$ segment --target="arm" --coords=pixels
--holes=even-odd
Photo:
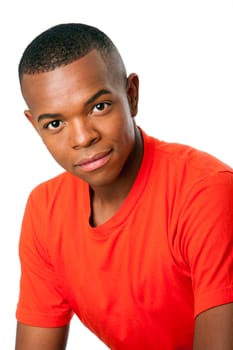
[[[233,344],[233,257],[233,180],[232,173],[222,173],[217,176],[212,176],[201,182],[194,188],[187,202],[183,213],[183,217],[185,224],[183,234],[184,239],[183,250],[184,256],[190,268],[194,298],[194,304],[195,324],[193,350],[233,350]]]
[[[222,305],[208,310],[198,315],[195,322],[194,343],[193,350],[233,350],[233,302],[228,304]]]
[[[49,253],[48,239],[48,233],[47,228],[49,224],[46,213],[47,207],[43,192],[38,194],[33,192],[30,196],[28,200],[22,224],[21,233],[19,243],[19,251],[21,267],[20,289],[19,298],[16,311],[16,318],[18,322],[16,338],[16,350],[48,350],[61,350],[65,349],[65,345],[68,332],[68,325],[72,317],[73,313],[67,299],[63,293],[62,283],[59,278],[51,261],[51,257]]]
[[[69,326],[49,328],[45,328],[29,326],[18,322],[17,326],[16,337],[15,350],[42,350],[40,349],[47,350],[65,350],[69,331]]]

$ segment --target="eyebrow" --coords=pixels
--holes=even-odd
[[[52,119],[61,118],[62,116],[61,114],[57,113],[47,113],[39,115],[37,119],[38,123],[42,120],[45,119]]]
[[[98,98],[103,95],[107,94],[111,94],[111,91],[106,89],[101,89],[88,99],[84,104],[86,106],[92,103]],[[51,119],[60,118],[63,116],[59,113],[46,113],[39,115],[37,119],[38,123],[42,120],[45,119]]]
[[[92,103],[98,98],[103,95],[107,94],[111,94],[111,91],[106,89],[102,89],[100,90],[92,96],[85,102],[85,106],[86,106],[91,103]]]

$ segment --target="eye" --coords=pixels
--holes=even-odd
[[[105,103],[99,103],[94,107],[94,111],[95,109],[99,111],[100,111],[104,110],[105,106]]]
[[[53,130],[58,128],[62,125],[62,121],[58,120],[54,120],[50,122],[44,125],[46,126],[43,126],[47,129],[51,129]]]
[[[102,102],[97,104],[96,104],[93,109],[94,114],[96,111],[97,113],[100,112],[105,111],[111,104],[108,102]]]

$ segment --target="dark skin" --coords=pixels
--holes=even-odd
[[[110,72],[107,68],[105,63],[97,52],[93,51],[81,59],[66,66],[47,73],[30,75],[24,75],[22,82],[22,92],[30,110],[24,111],[27,117],[41,137],[49,151],[58,163],[65,169],[89,183],[92,190],[93,221],[97,225],[112,216],[122,203],[129,191],[140,166],[143,150],[141,137],[133,118],[137,115],[138,92],[138,78],[136,74],[131,74],[127,80],[122,76],[121,69],[116,66],[116,72]],[[95,165],[91,160],[100,156],[100,162],[107,162],[102,166]],[[86,165],[87,160],[91,163]]]
[[[233,350],[233,302],[228,304],[222,305],[208,310],[202,313],[196,318],[195,323],[194,344],[193,349],[196,350],[206,349],[207,350]]]
[[[24,75],[22,79],[22,92],[29,109],[24,112],[26,116],[38,133],[54,159],[65,169],[89,183],[91,191],[92,219],[92,225],[96,226],[106,221],[117,211],[126,197],[134,181],[141,163],[143,151],[143,147],[140,133],[135,124],[134,119],[137,113],[138,95],[138,78],[136,74],[132,74],[128,77],[127,81],[123,79],[120,63],[116,60],[115,70],[109,70],[97,51],[93,51],[84,57],[64,67],[58,68],[51,72],[31,75]],[[229,303],[203,312],[195,320],[194,350],[233,350],[233,304]],[[68,332],[68,326],[52,328],[33,327],[17,323],[16,350],[65,350]]]
[[[15,349],[18,350],[22,349],[23,350],[65,350],[69,331],[69,326],[60,327],[54,328],[48,328],[34,327],[23,324],[18,322],[17,326],[16,341],[16,345]]]

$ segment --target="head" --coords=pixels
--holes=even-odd
[[[24,52],[20,61],[18,69],[20,83],[24,74],[32,74],[52,71],[57,68],[72,63],[72,62],[81,58],[93,50],[98,51],[104,61],[109,68],[109,69],[113,69],[113,65],[117,62],[121,71],[118,72],[122,79],[126,79],[126,70],[122,59],[115,45],[108,36],[97,28],[85,24],[77,23],[68,23],[55,26],[38,35],[28,46]]]
[[[124,63],[116,47],[106,34],[96,28],[83,24],[68,23],[55,26],[47,30],[35,38],[28,46],[24,52],[19,64],[19,76],[22,93],[28,108],[24,113],[39,134],[49,151],[58,163],[65,169],[82,178],[91,184],[99,185],[104,178],[103,174],[108,167],[108,176],[110,182],[119,175],[133,153],[138,141],[138,132],[134,120],[137,113],[138,93],[138,78],[136,74],[132,74],[127,77]]]

